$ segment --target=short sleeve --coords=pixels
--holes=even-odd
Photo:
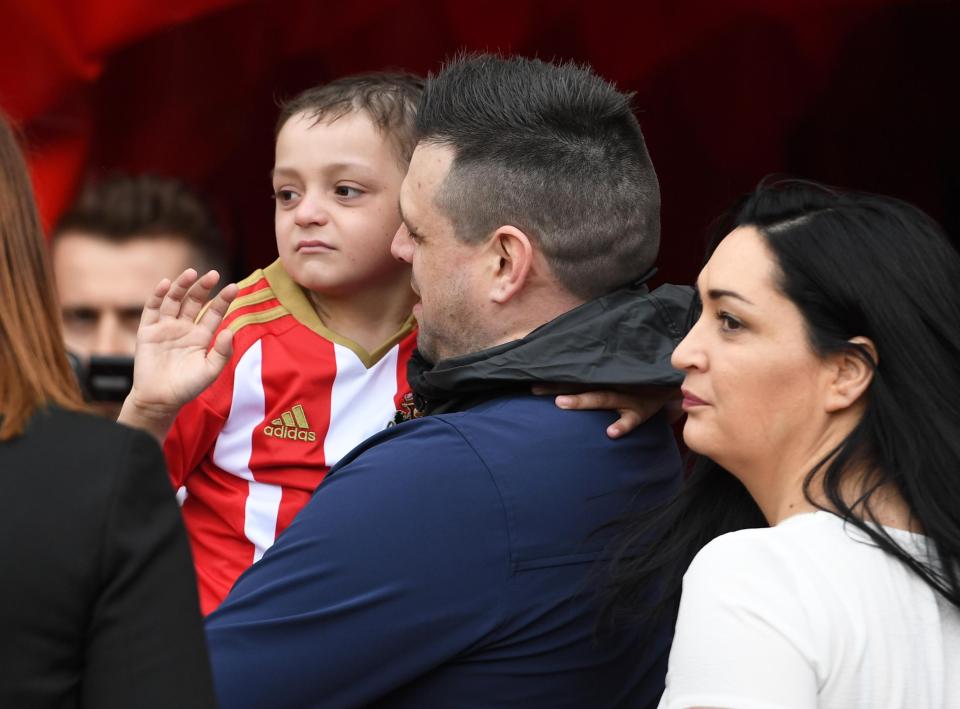
[[[212,384],[197,397],[182,407],[165,439],[163,447],[171,483],[175,489],[183,485],[213,447],[227,419],[231,405],[237,355],[236,349],[227,366]]]
[[[797,586],[791,581],[795,572],[789,554],[768,537],[769,530],[749,530],[721,536],[705,547],[694,559],[684,578],[679,614],[661,709],[677,709],[691,707],[736,707],[740,709],[783,709],[816,706],[818,687],[814,649],[803,605],[797,597]]]

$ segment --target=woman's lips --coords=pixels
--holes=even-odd
[[[702,406],[707,406],[707,403],[686,389],[681,389],[682,395],[683,393],[682,407],[684,411],[689,411],[690,409]]]

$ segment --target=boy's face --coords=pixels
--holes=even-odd
[[[348,297],[364,291],[393,288],[398,281],[409,281],[408,266],[395,260],[390,253],[391,241],[400,224],[398,209],[399,193],[405,170],[396,157],[395,148],[364,113],[349,113],[332,122],[318,122],[301,114],[291,116],[278,135],[272,180],[276,199],[275,224],[279,256],[287,272],[300,285],[319,294],[334,297]]]

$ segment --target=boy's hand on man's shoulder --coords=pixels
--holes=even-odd
[[[145,305],[138,332],[134,367],[133,386],[122,408],[118,422],[146,430],[160,440],[165,437],[179,409],[208,387],[223,369],[232,351],[232,331],[226,327],[218,334],[211,347],[211,339],[237,293],[237,285],[229,284],[204,308],[210,293],[220,278],[216,271],[209,271],[200,278],[194,269],[187,269],[172,283],[166,279],[160,282]]]
[[[673,403],[679,403],[681,396],[679,388],[655,386],[642,386],[627,390],[609,390],[577,391],[569,385],[544,384],[534,386],[532,390],[535,395],[556,395],[555,404],[560,408],[570,410],[607,410],[619,412],[620,417],[605,430],[609,438],[616,439],[626,435],[651,418],[662,409],[666,409],[671,423],[677,420],[683,412]]]

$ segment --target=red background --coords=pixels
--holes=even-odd
[[[920,204],[957,236],[960,165],[956,48],[960,3],[865,0],[590,2],[447,2],[424,0],[337,3],[312,0],[0,0],[0,106],[24,129],[40,207],[47,225],[55,221],[84,177],[121,169],[178,175],[199,188],[215,205],[233,246],[237,276],[274,259],[269,178],[276,99],[345,73],[392,66],[427,73],[458,49],[487,49],[591,62],[601,74],[637,94],[636,105],[662,182],[664,239],[659,280],[692,281],[698,268],[705,225],[738,195],[769,172],[791,173],[849,187],[891,193]]]

